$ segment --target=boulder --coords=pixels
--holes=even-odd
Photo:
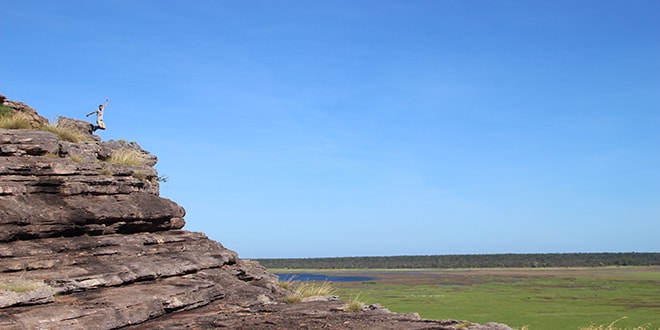
[[[74,130],[80,132],[87,140],[94,141],[100,141],[100,137],[93,134],[93,129],[94,125],[88,121],[78,120],[60,116],[58,118],[56,126],[59,127]]]

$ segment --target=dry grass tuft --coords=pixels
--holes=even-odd
[[[286,302],[284,303],[291,304],[298,303],[302,301],[302,297],[300,295],[294,294],[290,294],[292,295],[287,295],[284,300]]]
[[[11,129],[32,129],[32,118],[26,114],[22,112],[16,112],[12,114],[0,116],[0,128]]]
[[[315,283],[311,282],[298,282],[289,281],[285,282],[279,282],[279,286],[293,292],[285,298],[285,302],[290,303],[296,303],[302,301],[302,299],[309,297],[318,296],[327,296],[332,295],[335,291],[330,282]],[[283,285],[282,283],[288,283]]]
[[[62,140],[75,143],[83,142],[90,140],[84,134],[77,130],[69,128],[52,125],[43,125],[38,129],[51,132],[56,134]]]
[[[146,181],[148,175],[140,171],[135,171],[132,173],[132,177],[136,178],[142,181]]]
[[[277,284],[280,288],[287,290],[292,290],[294,283],[292,280],[289,280],[285,281],[278,281]]]
[[[0,282],[0,290],[15,292],[20,293],[32,291],[41,288],[46,287],[46,285],[42,282],[19,279],[17,280],[11,280]]]
[[[359,295],[358,295],[353,299],[352,299],[344,309],[345,312],[360,312],[364,306],[364,304],[363,303],[359,301]]]
[[[632,327],[620,328],[615,326],[615,323],[628,318],[625,316],[614,321],[608,325],[596,325],[592,324],[586,327],[580,327],[579,330],[652,330],[651,325],[649,324],[645,324],[640,326]]]
[[[325,296],[332,295],[335,291],[330,282],[312,283],[314,282],[301,282],[294,287],[294,292],[298,292],[304,297],[321,296]]]
[[[61,157],[57,154],[53,153],[48,152],[50,153],[47,153],[41,156],[48,158],[59,158]]]
[[[33,118],[23,112],[15,112],[10,114],[5,114],[0,117],[0,128],[11,129],[34,129],[48,131],[57,135],[62,140],[77,143],[90,140],[84,134],[77,130],[48,124],[45,125],[33,126]]]
[[[106,161],[112,163],[125,165],[136,166],[144,166],[146,163],[146,161],[142,155],[138,152],[134,150],[125,148],[122,148],[115,151]]]
[[[350,301],[349,303],[344,310],[346,312],[358,312],[362,311],[363,305],[363,303],[359,301]]]

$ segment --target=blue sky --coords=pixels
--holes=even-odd
[[[456,254],[660,251],[660,1],[493,1],[487,0],[387,1],[199,1],[5,1],[0,26],[0,92],[10,99],[24,101],[50,120],[62,116],[82,119],[108,96],[103,138],[132,140],[159,157],[158,171],[170,181],[161,185],[161,194],[187,208],[186,229],[203,232],[245,258]]]

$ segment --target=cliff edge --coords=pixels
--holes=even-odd
[[[25,103],[10,101],[0,94],[0,120],[19,117],[19,123],[6,124],[0,130],[0,329],[166,329],[172,328],[285,329],[511,329],[504,325],[491,323],[482,325],[457,320],[425,320],[414,314],[395,314],[377,305],[367,306],[360,312],[344,312],[347,302],[333,299],[288,304],[284,302],[288,292],[277,285],[277,277],[255,262],[239,259],[236,253],[200,233],[183,230],[185,210],[174,202],[159,196],[159,178],[154,166],[158,159],[132,141],[103,141],[92,133],[91,123],[61,117],[54,126]]]

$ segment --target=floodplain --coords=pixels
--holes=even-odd
[[[660,330],[660,266],[648,267],[545,268],[434,269],[371,269],[357,270],[269,269],[274,273],[321,274],[330,275],[334,278],[345,276],[364,276],[374,278],[368,281],[332,281],[336,293],[344,300],[359,300],[366,304],[378,303],[394,312],[404,313],[415,312],[425,319],[460,319],[479,323],[492,322],[506,323],[513,328],[535,330],[582,329],[608,329],[608,325],[615,323],[610,329]]]

